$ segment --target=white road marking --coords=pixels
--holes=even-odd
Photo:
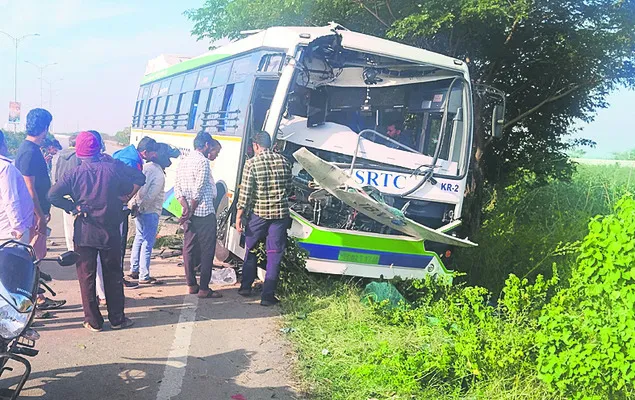
[[[197,295],[185,295],[183,302],[183,307],[181,310],[178,323],[176,327],[175,336],[173,341],[157,396],[157,400],[168,400],[180,394],[186,370],[192,334],[195,322],[198,303],[198,299]]]

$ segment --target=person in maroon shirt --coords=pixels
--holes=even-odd
[[[121,234],[119,228],[122,221],[121,207],[129,200],[135,189],[133,178],[116,164],[101,157],[101,141],[91,132],[81,132],[76,139],[76,155],[81,161],[81,165],[66,173],[50,190],[48,196],[51,204],[77,216],[74,223],[74,237],[75,251],[80,254],[77,269],[85,318],[84,327],[92,331],[101,331],[104,320],[99,310],[99,304],[96,299],[95,281],[98,255],[102,260],[103,276],[109,320],[112,329],[122,329],[132,325],[133,321],[124,315],[123,273],[120,267],[121,247],[120,248]]]

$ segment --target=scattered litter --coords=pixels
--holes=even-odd
[[[263,374],[269,371],[273,370],[273,368],[268,368],[254,372],[257,374]]]
[[[231,399],[236,400],[248,400],[241,394],[238,394],[231,396]]]
[[[173,250],[165,251],[165,249],[163,249],[157,256],[162,259],[170,258],[180,256],[183,254],[182,250]]]
[[[87,348],[86,345],[80,344],[77,346],[78,348],[83,350]]]
[[[321,353],[323,353],[321,354],[325,356],[328,355],[330,353],[328,349],[323,349]]]
[[[284,327],[286,328],[281,328],[280,331],[281,332],[285,334],[288,334],[296,331],[296,329],[292,327]]]
[[[214,284],[229,285],[234,285],[237,281],[236,271],[232,268],[223,268],[221,269],[213,269],[212,274],[212,283]]]

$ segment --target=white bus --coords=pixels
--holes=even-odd
[[[141,82],[132,123],[131,139],[134,144],[146,135],[175,146],[185,154],[191,150],[194,136],[198,131],[208,131],[222,144],[223,150],[212,166],[215,179],[223,188],[224,195],[218,206],[218,219],[225,219],[218,234],[230,256],[244,258],[244,238],[235,230],[233,202],[239,187],[243,163],[248,158],[250,136],[259,129],[268,132],[277,142],[276,146],[293,164],[294,186],[291,204],[293,222],[289,232],[308,253],[307,267],[310,271],[368,277],[421,277],[427,274],[449,274],[443,262],[450,246],[418,237],[409,236],[378,222],[330,195],[308,198],[320,187],[291,154],[303,147],[322,159],[348,172],[360,186],[375,187],[385,203],[401,211],[405,217],[437,232],[447,232],[458,225],[461,214],[473,132],[473,112],[471,87],[467,67],[463,61],[421,49],[350,31],[336,24],[323,27],[276,27],[253,33],[247,37],[199,56],[146,75]],[[174,182],[178,159],[167,172],[168,197]]]

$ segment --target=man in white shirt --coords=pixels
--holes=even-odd
[[[214,159],[220,150],[218,143],[208,132],[199,132],[194,140],[194,150],[180,162],[177,172],[177,177],[173,192],[184,210],[179,221],[184,226],[184,242],[183,253],[188,290],[190,294],[198,294],[198,298],[221,298],[221,294],[210,289],[209,285],[211,277],[216,244],[217,223],[214,206],[214,198],[216,194],[216,189],[212,182],[211,170],[208,158]],[[197,284],[195,268],[200,261],[201,269],[200,284]]]
[[[24,243],[29,243],[30,239],[29,231],[34,223],[34,205],[22,175],[9,158],[7,158],[8,150],[4,134],[0,130],[0,240],[4,241],[13,239],[18,240]]]

